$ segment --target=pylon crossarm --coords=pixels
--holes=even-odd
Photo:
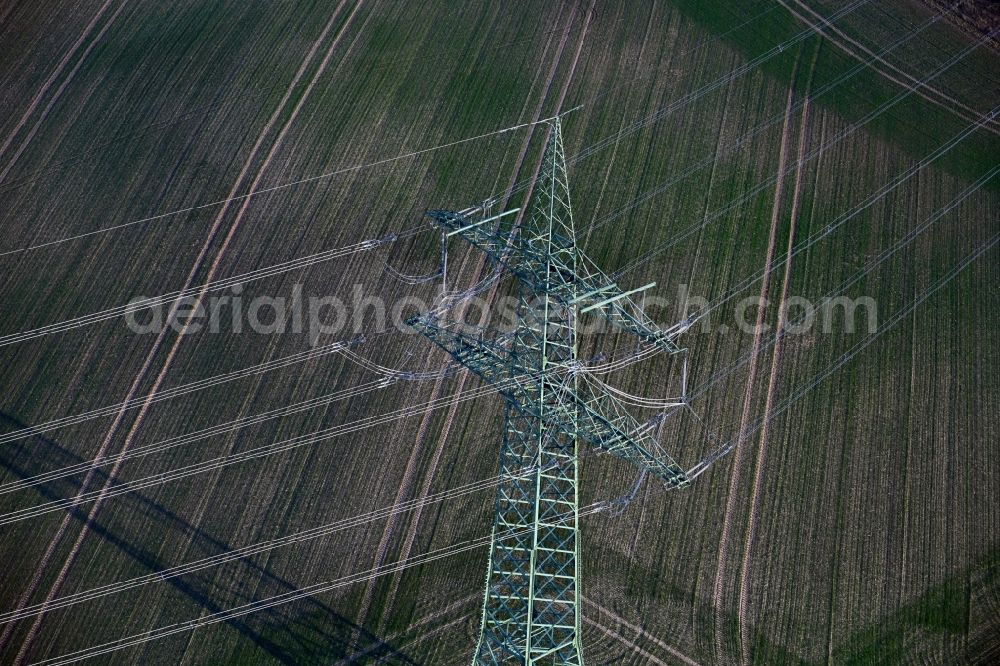
[[[659,478],[669,488],[680,487],[689,483],[685,472],[660,446],[651,433],[629,414],[619,400],[591,382],[582,382],[572,397],[577,408],[576,435],[593,446],[631,463],[641,470],[646,470]]]
[[[625,292],[588,257],[572,244],[572,240],[555,230],[546,236],[518,234],[517,230],[502,225],[495,233],[485,222],[502,217],[519,209],[476,222],[458,212],[439,210],[430,211],[426,214],[451,235],[459,235],[486,253],[534,293],[544,293],[566,305],[572,305],[602,317],[614,325],[672,354],[683,351],[674,340],[682,331],[679,326],[663,332],[629,294]]]
[[[463,233],[472,229],[501,219],[518,212],[521,208],[515,208],[499,214],[486,217],[478,221],[465,226],[446,233],[446,237],[451,237],[451,236]],[[459,213],[458,215],[463,215],[463,213]]]
[[[559,252],[551,253],[552,244],[559,248],[561,239],[569,249],[570,241],[555,233],[550,243],[547,237],[545,245],[535,246],[539,239],[533,236],[519,237],[518,231],[503,224],[495,231],[488,222],[519,210],[513,209],[506,213],[477,221],[458,212],[443,210],[431,210],[425,214],[450,236],[457,235],[481,251],[535,293],[552,293],[557,296],[557,289],[576,276],[572,268],[572,259],[567,250],[562,257]],[[555,266],[556,275],[550,275],[549,266]],[[555,280],[551,285],[549,279]]]
[[[451,330],[443,323],[433,316],[423,315],[410,318],[406,323],[445,351],[462,365],[468,368],[489,383],[497,385],[498,390],[502,390],[503,384],[512,378],[512,357],[504,339],[492,339],[455,330]]]
[[[591,260],[578,250],[578,276],[575,284],[577,295],[572,300],[579,309],[601,317],[620,329],[630,333],[670,354],[674,354],[683,351],[674,340],[679,334],[676,328],[666,331],[661,330],[630,295],[625,292]]]
[[[541,239],[530,235],[514,241],[516,231],[504,224],[503,218],[520,209],[512,210],[477,221],[458,212],[442,210],[428,211],[427,215],[449,235],[457,235],[485,253],[535,293],[545,293],[563,303],[604,318],[610,323],[671,354],[683,351],[674,340],[675,334],[661,330],[633,299],[566,238],[555,231],[536,248]],[[499,228],[495,232],[489,222],[501,220]]]
[[[512,225],[513,215],[521,209],[512,209],[502,214],[478,219],[460,212],[445,210],[429,210],[425,214],[450,237],[459,236],[495,260],[500,260],[501,256],[510,252],[512,244],[512,235],[515,231]],[[496,229],[491,222],[497,222]]]
[[[540,405],[529,390],[533,386],[518,384],[500,392],[511,402],[512,407],[527,417],[542,418],[546,427],[580,439],[592,446],[631,463],[641,470],[645,470],[659,478],[669,488],[682,487],[688,483],[686,473],[662,448],[652,435],[650,430],[631,416],[617,398],[589,382],[580,385],[577,392],[565,386],[563,379],[549,371],[540,380],[551,391],[559,391],[558,405]]]
[[[595,447],[627,461],[659,478],[670,488],[686,485],[688,480],[684,472],[618,399],[601,386],[589,381],[581,383],[578,391],[568,390],[564,384],[564,377],[573,369],[557,365],[542,375],[534,368],[518,366],[508,348],[494,340],[449,329],[432,317],[413,317],[408,323],[485,381],[493,385],[512,406],[526,417],[543,418],[548,426],[580,439]],[[541,386],[549,387],[545,394],[559,396],[558,404],[539,404],[536,390]]]

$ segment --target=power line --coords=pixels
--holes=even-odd
[[[275,186],[255,190],[236,196],[174,210],[112,226],[18,249],[0,252],[0,257],[12,254],[30,251],[132,226],[209,208],[292,187],[364,169],[370,168],[448,148],[458,145],[499,135],[541,123],[547,122],[552,119],[545,119],[511,126],[471,137],[460,139],[430,147],[363,164],[346,167]]]
[[[870,197],[864,204],[855,208],[849,213],[841,217],[837,223],[838,226],[857,214],[863,209],[885,194],[919,169],[946,152],[963,139],[976,128],[980,125],[978,124],[961,133],[943,146],[934,152],[927,158],[917,165],[907,170],[902,176],[898,177],[889,185],[881,189],[875,198]],[[145,448],[141,451],[136,452],[140,455],[148,455],[142,452],[148,450],[155,452],[164,444],[160,444]],[[12,433],[5,436],[0,437],[0,442],[15,438],[19,433]],[[25,429],[19,434],[23,436],[39,429]],[[828,142],[820,149],[827,149],[832,143]],[[780,263],[769,268],[768,271],[774,271]],[[811,239],[805,246],[811,245],[816,239]],[[836,140],[844,137],[842,133]],[[799,247],[796,252],[805,248]],[[718,303],[712,307],[718,307]],[[990,114],[995,114],[996,110]],[[818,151],[813,151],[814,154]]]
[[[627,127],[597,142],[575,156],[572,160],[584,159],[595,152],[620,140],[621,137],[631,134],[660,119],[706,94],[716,91],[732,81],[752,71],[773,58],[783,54],[806,40],[815,36],[815,29],[807,28],[747,62],[733,69],[725,76],[714,81],[691,93],[686,94],[677,100]],[[838,10],[823,22],[827,25],[843,17],[864,5],[868,4],[871,0],[855,0]]]
[[[765,278],[803,250],[807,249],[827,236],[851,219],[879,201],[901,184],[908,180],[921,170],[948,152],[982,126],[982,120],[963,130],[936,149],[857,205],[839,216],[823,229],[797,244],[788,257],[777,259],[762,272],[742,281],[723,296],[697,314],[696,318],[706,315],[730,300],[749,286]],[[975,187],[963,190],[962,199],[984,185],[996,175],[996,167],[977,180]],[[999,106],[987,115],[994,116],[1000,111]]]
[[[111,498],[240,463],[294,450],[301,447],[373,427],[383,426],[403,418],[418,415],[425,411],[448,406],[452,401],[465,402],[492,393],[496,387],[488,385],[462,393],[451,394],[419,404],[401,408],[387,413],[365,417],[346,423],[210,459],[112,486],[106,490],[98,490],[48,502],[0,515],[0,525],[13,523],[57,511],[66,510],[102,498]],[[86,463],[88,469],[113,463],[116,458],[133,459],[161,452],[178,445],[170,439],[137,449],[124,456],[111,456]],[[514,384],[510,383],[499,386],[503,388]]]
[[[987,121],[992,119],[996,115],[996,111],[994,111],[987,117]],[[971,259],[970,258],[969,263],[979,256],[981,253],[987,251],[985,250],[990,248],[985,248],[987,249],[983,249],[982,252],[981,252]],[[995,236],[992,242],[989,246],[990,247],[991,247],[996,244],[997,240],[997,236],[996,238]],[[970,133],[975,130],[974,129],[982,125],[980,124],[978,125],[976,125],[975,128],[969,130],[968,132]],[[919,299],[918,298],[919,302],[924,302],[922,301],[927,299],[925,298],[923,299]],[[811,386],[810,388],[805,389],[805,392],[808,392],[808,390],[811,390]],[[967,262],[966,264],[961,267],[963,268],[969,264]],[[775,270],[773,269],[777,267],[776,266],[769,269],[771,270]],[[943,286],[943,284],[941,284],[941,285],[935,288],[935,290],[941,286]],[[287,184],[289,185],[281,186],[282,187],[289,186],[292,184]],[[917,304],[912,307],[916,307],[916,305],[920,305],[919,304],[918,302]],[[255,194],[258,192],[253,192],[255,193],[251,193],[251,194]],[[7,344],[5,343],[4,343],[0,342],[0,344]],[[392,158],[395,159],[400,159],[401,157],[399,158]],[[886,190],[887,193],[890,190]],[[629,267],[628,270],[631,270]],[[0,340],[3,340],[1,337]],[[47,662],[42,662],[45,663],[49,663]],[[58,662],[61,663],[65,663],[63,662]],[[246,195],[244,196],[248,196],[250,195]],[[817,384],[819,380],[817,380]],[[881,334],[881,330],[880,333],[878,334]],[[813,387],[815,384],[814,382]],[[955,275],[951,276],[954,277],[954,276]],[[903,181],[898,181],[901,182]],[[207,204],[210,205],[212,204]],[[540,120],[539,122],[541,122]],[[895,187],[894,185],[893,187]],[[83,325],[82,323],[81,325]],[[846,362],[845,360],[844,362]],[[700,473],[699,471],[698,473]],[[95,654],[97,654],[96,652]],[[912,92],[912,89],[911,90]]]
[[[242,461],[246,458],[238,457],[234,459],[217,459],[211,466],[197,465],[190,466],[135,482],[139,485],[134,488],[128,483],[114,490],[112,496],[148,486],[182,478],[222,466]],[[82,496],[75,500],[61,500],[0,516],[0,524],[20,520],[81,503],[89,500],[88,496]],[[978,180],[944,208],[935,213],[920,229],[926,229],[931,224],[953,208],[997,174],[999,167],[990,171]],[[170,440],[145,446],[130,453],[127,457],[130,458],[148,455],[191,441],[196,441],[188,436],[182,436]],[[886,192],[902,182],[902,176],[898,176],[888,185],[882,188],[864,203],[853,208],[850,215],[842,215],[839,219],[838,226],[851,217],[855,216],[862,209],[882,196]],[[46,480],[52,479],[54,475],[64,476],[72,470],[77,471],[88,466],[97,466],[101,464],[108,464],[118,458],[108,456],[107,460],[85,463],[39,476]],[[716,373],[710,381],[700,385],[690,397],[694,397],[700,395],[723,376],[727,375],[748,360],[746,357],[724,371]],[[951,148],[968,135],[968,129],[950,140],[931,154],[939,157],[945,151]],[[427,404],[395,411],[399,416],[393,418],[402,418],[413,410],[418,411],[427,407]],[[798,245],[794,251],[793,255],[815,243],[818,238],[811,237]],[[903,173],[912,175],[918,169],[926,165],[930,160],[926,159]],[[867,267],[859,275],[867,274],[888,257],[884,255],[880,260]],[[267,451],[274,447],[278,447],[282,450],[288,450],[280,447],[285,443],[278,443],[252,450],[256,451],[260,450]],[[639,358],[647,356],[648,353],[634,359],[626,359],[618,362],[618,367],[630,364]],[[353,432],[356,424],[347,424],[339,427],[345,432]],[[762,351],[778,340],[778,335],[773,340],[758,351]],[[479,394],[459,398],[463,401],[477,397]],[[712,305],[708,310],[715,309],[723,300]],[[0,493],[10,491],[4,486],[0,486]],[[23,487],[27,482],[16,482],[17,487]],[[351,396],[350,389],[343,395]],[[911,240],[916,236],[911,234],[907,236]],[[845,289],[848,285],[841,285],[841,289]],[[648,403],[640,406],[654,406]],[[228,430],[232,428],[226,428],[215,432]],[[358,396],[363,391],[359,388]],[[774,270],[773,266],[767,270]],[[855,281],[861,278],[856,276]],[[249,457],[258,457],[256,454]]]
[[[999,173],[1000,164],[979,178],[943,207],[937,210],[919,225],[901,238],[891,247],[884,250],[853,275],[828,291],[820,300],[844,293],[852,286],[868,275],[919,236]],[[760,346],[756,352],[751,351],[738,358],[735,362],[723,369],[712,374],[708,379],[697,386],[688,396],[688,400],[694,400],[707,392],[712,386],[767,349],[775,345],[794,329],[806,320],[807,315],[803,314],[799,319],[779,330]]]
[[[713,91],[813,35],[812,29],[806,29],[704,87],[679,99],[611,137],[607,137],[571,159],[570,163],[583,159],[612,142],[653,122]],[[198,293],[205,285],[180,292],[174,292],[33,329],[0,337],[0,346],[12,344],[102,321]],[[315,176],[234,197],[175,211],[109,228],[110,230],[201,208],[214,206],[268,192],[399,159],[551,121],[547,119],[517,125],[485,134],[455,141],[408,154]],[[214,290],[251,280],[262,279],[278,273],[307,266],[351,253],[347,248],[340,250],[332,250],[251,272],[245,276],[239,276],[218,281],[208,288]],[[855,0],[851,4],[835,12],[827,22],[835,20],[872,0]],[[400,238],[415,234],[424,227],[418,226],[395,235]],[[527,179],[505,193],[506,197],[528,185]],[[371,241],[362,241],[353,251],[372,249]],[[492,197],[481,205],[487,206],[500,197]]]
[[[980,257],[1000,242],[1000,234],[996,234],[991,239],[974,250],[946,275],[939,279],[912,302],[897,311],[888,322],[884,323],[872,334],[843,354],[832,364],[798,388],[769,413],[760,418],[749,428],[714,451],[688,472],[694,477],[700,475],[714,462],[731,451],[749,436],[770,422],[794,403],[835,372],[912,312],[927,299],[946,285]]]
[[[34,666],[58,666],[105,654],[216,623],[227,621],[284,604],[296,601],[360,582],[473,550],[491,544],[490,536],[465,541],[351,575],[315,584],[194,619],[165,626],[81,650],[35,662]],[[580,509],[579,516],[586,516],[605,510],[606,504],[599,502]],[[512,530],[496,535],[501,540],[517,538],[526,535],[526,530]]]
[[[403,381],[399,376],[379,379],[267,411],[251,416],[244,417],[134,448],[126,452],[102,457],[52,470],[25,478],[0,484],[0,494],[6,494],[105,466],[182,446],[271,420],[314,409],[388,388]],[[420,382],[454,373],[454,368],[447,367],[436,373],[426,373],[433,376],[404,380]]]
[[[223,373],[168,389],[156,391],[137,398],[16,430],[0,435],[0,444],[36,435],[56,429],[78,424],[84,421],[113,414],[122,409],[132,409],[148,401],[152,403],[175,398],[222,384],[308,361],[335,352],[345,354],[353,361],[383,374],[408,380],[436,376],[436,372],[424,374],[401,371],[397,374],[370,363],[350,351],[351,347],[368,342],[391,332],[388,327],[369,329],[348,340],[335,342],[241,369]],[[438,308],[437,312],[443,312],[470,298],[501,277],[499,272],[464,291],[449,294],[445,304]]]
[[[193,116],[204,117],[226,106],[230,106],[247,100],[250,96],[242,96],[236,100],[222,100],[185,113],[168,121],[154,123],[119,136],[82,151],[59,162],[52,162],[32,173],[18,179],[8,179],[0,182],[0,194],[17,189],[36,180],[40,176],[51,171],[56,167],[77,162],[79,158],[95,149],[112,145],[129,136],[142,136],[146,130],[159,126],[170,126],[182,119]],[[452,53],[436,51],[434,55],[395,59],[379,64],[375,71],[387,69],[391,65],[409,64],[415,62],[430,62],[442,59],[450,55],[454,55],[463,49],[454,49]],[[537,36],[523,37],[505,42],[483,46],[484,50],[501,50],[521,43],[536,40]],[[538,37],[557,33],[568,33],[577,27],[575,18],[568,26],[555,28],[541,32]],[[67,238],[56,242],[65,242]],[[24,250],[13,250],[17,252]]]
[[[887,55],[941,20],[942,15],[938,14],[931,17],[917,28],[894,42],[867,60],[863,59],[832,81],[828,82],[812,93],[794,103],[786,110],[780,111],[724,147],[707,156],[682,172],[671,177],[668,181],[645,193],[598,221],[593,222],[587,227],[588,231],[599,229],[619,218],[627,212],[653,198],[689,176],[717,162],[719,154],[728,154],[743,146],[766,130],[784,121],[787,113],[795,113],[866,69],[875,59]]]
[[[262,194],[276,191],[311,182],[408,158],[551,121],[552,117],[517,125],[372,162],[343,168],[271,187],[252,191],[238,196],[173,210],[109,227],[4,252],[0,252],[0,256],[30,251],[173,216],[212,207]],[[617,140],[623,135],[639,129],[737,78],[754,67],[782,53],[788,48],[813,35],[814,31],[810,28],[802,31],[790,39],[783,42],[744,66],[738,74],[730,74],[661,110],[612,140]],[[756,21],[779,7],[774,5],[721,34],[710,38],[705,43],[689,51],[694,52]],[[651,75],[647,74],[627,82],[620,83],[573,108],[594,103],[622,85],[627,85]],[[837,11],[826,22],[838,19],[872,0],[856,0],[852,4]],[[592,154],[611,141],[613,137],[608,137],[581,154],[569,159],[571,164]],[[508,196],[526,187],[526,179],[507,192]],[[499,196],[490,199],[499,200]]]
[[[690,93],[686,94],[649,114],[631,125],[594,143],[567,159],[567,165],[573,165],[589,157],[601,149],[620,141],[620,139],[662,119],[668,115],[721,88],[752,70],[754,67],[747,67],[747,63],[731,70],[721,77]],[[792,46],[815,34],[813,28],[808,28],[754,58],[751,62],[758,66],[769,60],[786,52]],[[527,177],[502,193],[492,196],[484,202],[484,206],[505,199],[527,188],[532,180]],[[843,16],[864,4],[868,4],[872,0],[857,0],[842,8],[827,20],[826,24]]]
[[[133,409],[148,402],[153,403],[175,398],[226,383],[280,369],[338,352],[371,339],[383,332],[370,333],[366,336],[359,336],[351,340],[335,342],[243,368],[223,373],[167,389],[157,391],[132,399],[16,430],[0,435],[0,445],[9,442],[81,423],[85,421],[114,414],[121,410]]]
[[[751,200],[755,196],[774,185],[777,181],[820,155],[837,142],[850,135],[894,106],[913,93],[916,88],[906,88],[865,115],[862,119],[838,132],[829,140],[800,158],[790,165],[757,185],[736,200],[709,214],[703,222],[689,227],[683,232],[674,236],[668,241],[644,253],[618,271],[616,275],[625,274],[660,253],[666,250]],[[986,37],[974,43],[953,56],[923,81],[930,81],[963,59],[986,42]],[[996,117],[996,109],[981,117],[972,127],[977,128]]]
[[[674,56],[678,58],[696,54],[704,48],[722,41],[726,37],[756,22],[775,11],[781,8],[781,4],[770,2],[765,9],[755,14],[724,32],[712,34],[702,38],[696,46],[677,52]],[[638,81],[643,81],[659,74],[667,65],[663,64],[655,67],[651,71],[607,87],[603,91],[588,97],[581,97],[579,105],[591,106],[597,101],[606,97],[619,88],[632,85]]]
[[[22,342],[47,335],[66,331],[148,309],[195,296],[201,292],[217,291],[284,273],[305,268],[320,263],[379,248],[402,239],[412,237],[426,228],[422,224],[382,238],[365,240],[346,247],[332,249],[244,273],[156,296],[132,301],[128,303],[78,317],[11,334],[0,336],[0,347]]]
[[[328,534],[355,525],[357,521],[376,519],[388,511],[403,511],[415,506],[415,502],[425,504],[455,497],[489,487],[483,480],[416,501],[412,501],[360,516],[263,542],[142,576],[75,594],[54,601],[47,606],[41,604],[23,609],[18,613],[0,614],[0,623],[15,621],[28,616],[87,601],[159,580],[164,580],[284,545]],[[778,407],[757,421],[754,427],[726,445],[730,449],[777,416],[854,357],[949,282],[983,254],[1000,242],[1000,234],[996,234],[992,239],[975,250],[953,269],[912,302],[899,311],[873,334],[844,354],[829,367],[804,384],[791,396],[780,403]],[[191,623],[181,623],[98,646],[53,659],[73,658],[67,661],[43,661],[38,664],[68,663],[169,635],[165,630],[175,633],[186,630],[180,627]],[[270,598],[266,603],[273,601],[284,603],[320,593],[312,586]],[[199,626],[237,617],[230,610],[194,620]],[[361,582],[371,576],[391,572],[380,570],[396,564],[370,570],[365,578],[347,577],[337,579],[336,583]],[[431,552],[443,557],[476,547],[469,543]],[[253,602],[232,610],[241,610],[243,615],[278,604],[264,606],[259,602]],[[413,557],[403,568],[427,562],[426,555]],[[601,503],[589,506],[586,512],[591,513],[603,510],[607,506]],[[693,469],[693,476],[701,474],[710,462]],[[488,541],[481,537],[476,545],[486,545]],[[121,644],[123,640],[134,641],[127,645]]]
[[[367,524],[390,516],[424,507],[434,503],[455,499],[493,487],[499,480],[498,476],[466,484],[422,498],[414,499],[283,536],[258,542],[213,555],[155,571],[123,581],[111,583],[60,597],[48,603],[40,603],[18,610],[0,613],[0,625],[81,603],[95,600],[152,583],[165,581],[233,561],[249,557],[281,547],[301,543]],[[525,469],[524,474],[531,472]]]

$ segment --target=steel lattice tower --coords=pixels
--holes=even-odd
[[[501,335],[441,321],[434,312],[409,320],[410,324],[483,379],[495,385],[506,401],[505,428],[500,458],[501,476],[497,496],[480,636],[473,664],[582,664],[579,555],[578,444],[580,440],[633,462],[673,487],[687,484],[684,472],[660,449],[649,428],[631,417],[616,398],[587,379],[577,358],[577,313],[592,312],[670,353],[681,351],[672,340],[676,332],[658,330],[640,308],[577,248],[559,118],[553,121],[529,215],[519,229],[514,227],[512,210],[491,217],[480,207],[480,219],[446,210],[427,213],[449,236],[460,235],[518,278],[517,326],[511,334]]]

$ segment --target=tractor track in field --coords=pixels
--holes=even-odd
[[[737,616],[739,622],[741,651],[745,663],[749,662],[752,648],[749,634],[750,574],[753,544],[759,517],[759,504],[763,489],[763,470],[766,457],[771,421],[767,419],[761,429],[756,457],[751,495],[749,502],[743,553],[740,567]],[[780,331],[785,320],[785,303],[788,297],[796,229],[801,206],[804,171],[800,166],[797,170],[793,188],[786,253],[781,292],[777,307],[778,327]],[[808,143],[807,136],[811,108],[809,101],[813,76],[821,45],[817,44],[811,65],[809,79],[806,85],[798,130],[798,164],[802,164]],[[782,341],[780,337],[774,343],[764,406],[764,414],[770,413],[774,400],[781,359]]]
[[[383,644],[389,644],[400,637],[412,634],[415,630],[472,602],[478,598],[479,593],[473,593],[450,603],[436,610],[432,611],[418,620],[413,622],[404,630],[398,631],[384,637],[381,644],[373,644],[365,647],[342,659],[337,663],[344,665],[359,663],[359,661],[367,656]],[[430,630],[427,634],[439,631],[442,627],[450,626],[467,618],[475,611],[464,614]],[[404,649],[419,642],[423,636],[404,644],[401,649]]]
[[[756,320],[740,423],[736,441],[741,442],[736,448],[730,470],[730,476],[721,534],[717,554],[717,563],[713,594],[715,646],[715,661],[720,664],[727,663],[724,641],[724,586],[728,571],[726,564],[737,501],[748,451],[746,445],[740,441],[749,424],[752,401],[756,389],[757,367],[760,353],[766,308],[763,303],[770,288],[770,273],[765,273],[760,289]],[[801,57],[801,50],[796,58],[787,95],[785,113],[781,136],[777,172],[785,173],[792,131],[793,106],[795,95],[795,82]],[[764,264],[765,269],[771,266],[774,258],[786,178],[779,178],[775,186],[768,243]],[[737,615],[738,633],[743,634],[742,623]],[[741,663],[746,663],[747,655],[741,655]]]
[[[606,636],[615,640],[622,644],[623,646],[644,659],[645,663],[656,664],[659,666],[671,666],[632,641],[622,636],[614,630],[606,627],[590,617],[584,616],[583,622],[593,627]]]
[[[971,108],[939,89],[902,70],[860,43],[826,20],[802,0],[778,0],[782,6],[811,29],[828,40],[835,46],[851,57],[860,60],[869,59],[870,66],[882,76],[896,84],[912,91],[924,99],[961,117],[965,122],[974,123],[980,120],[982,113]],[[982,125],[983,129],[1000,136],[1000,122],[992,119]],[[792,7],[791,2],[812,16],[823,25],[811,20]],[[880,63],[882,67],[876,67],[875,63]]]
[[[46,94],[65,69],[69,62],[91,34],[95,27],[112,3],[112,0],[105,0],[77,40],[60,61],[32,100],[27,109],[14,127],[8,134],[0,148],[0,155],[5,155],[18,134],[32,116]],[[124,0],[112,14],[83,52],[73,68],[57,89],[26,136],[10,159],[0,172],[0,184],[2,182],[32,139],[52,108],[75,75],[93,48],[99,41],[127,4],[129,0]]]
[[[341,15],[347,0],[340,1],[320,35],[314,43],[281,100],[260,134],[231,190],[230,198],[237,193],[250,170],[256,156],[290,100],[293,92]],[[260,166],[253,182],[257,185],[314,85],[322,74],[353,17],[361,5],[360,1],[340,28],[327,50],[323,60],[314,72],[309,83]],[[100,495],[92,506],[60,571],[47,593],[45,601],[51,601],[58,593],[78,555],[92,522],[102,505],[104,494],[113,483],[120,466],[120,460],[108,474]],[[29,585],[18,601],[17,611],[28,602],[40,583],[42,576],[73,519],[71,512],[67,512],[38,565]],[[188,274],[183,289],[189,288],[202,265],[229,209],[228,201],[218,213]],[[169,328],[163,326],[130,388],[126,400],[131,399],[140,386],[165,340]],[[245,200],[239,212],[230,224],[228,232],[209,269],[205,282],[211,282],[249,204],[249,200]],[[45,615],[39,614],[26,635],[14,660],[15,665],[22,664]],[[151,393],[155,393],[165,377],[184,337],[179,333],[157,376]],[[151,403],[148,399],[140,409],[123,443],[120,453],[126,452],[140,427]],[[125,409],[117,414],[102,443],[96,457],[103,457],[125,416]],[[79,493],[85,492],[95,476],[92,468],[81,484]],[[0,650],[10,638],[14,624],[10,623],[0,638]],[[175,315],[181,301],[173,301],[167,320]],[[199,294],[196,302],[200,303],[206,294],[204,289]]]
[[[695,661],[648,632],[643,628],[628,621],[613,611],[598,603],[586,597],[580,597],[584,602],[590,605],[616,622],[621,626],[626,628],[645,638],[671,655],[689,666],[699,666],[698,662]],[[583,620],[588,621],[586,615]],[[629,644],[635,646],[630,641]]]
[[[442,624],[432,629],[426,631],[404,644],[401,648],[405,655],[405,650],[411,648],[464,621],[470,618],[474,612],[469,612]],[[355,656],[348,660],[341,660],[338,664],[355,664]],[[376,658],[373,664],[381,664],[385,663],[386,656]]]

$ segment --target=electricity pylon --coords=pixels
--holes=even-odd
[[[577,314],[591,312],[671,354],[681,351],[674,342],[675,332],[659,330],[629,296],[644,288],[624,292],[576,247],[559,118],[552,123],[537,186],[526,221],[515,229],[513,210],[491,216],[483,208],[469,212],[429,211],[428,215],[448,236],[459,235],[513,275],[518,281],[517,325],[512,334],[500,335],[439,320],[436,311],[410,319],[408,323],[497,390],[506,399],[505,429],[500,458],[501,467],[480,635],[472,664],[582,664],[579,555],[578,446],[580,441],[624,459],[661,478],[670,488],[687,484],[685,473],[660,447],[649,424],[641,424],[626,411],[620,401],[588,378],[577,358]]]

